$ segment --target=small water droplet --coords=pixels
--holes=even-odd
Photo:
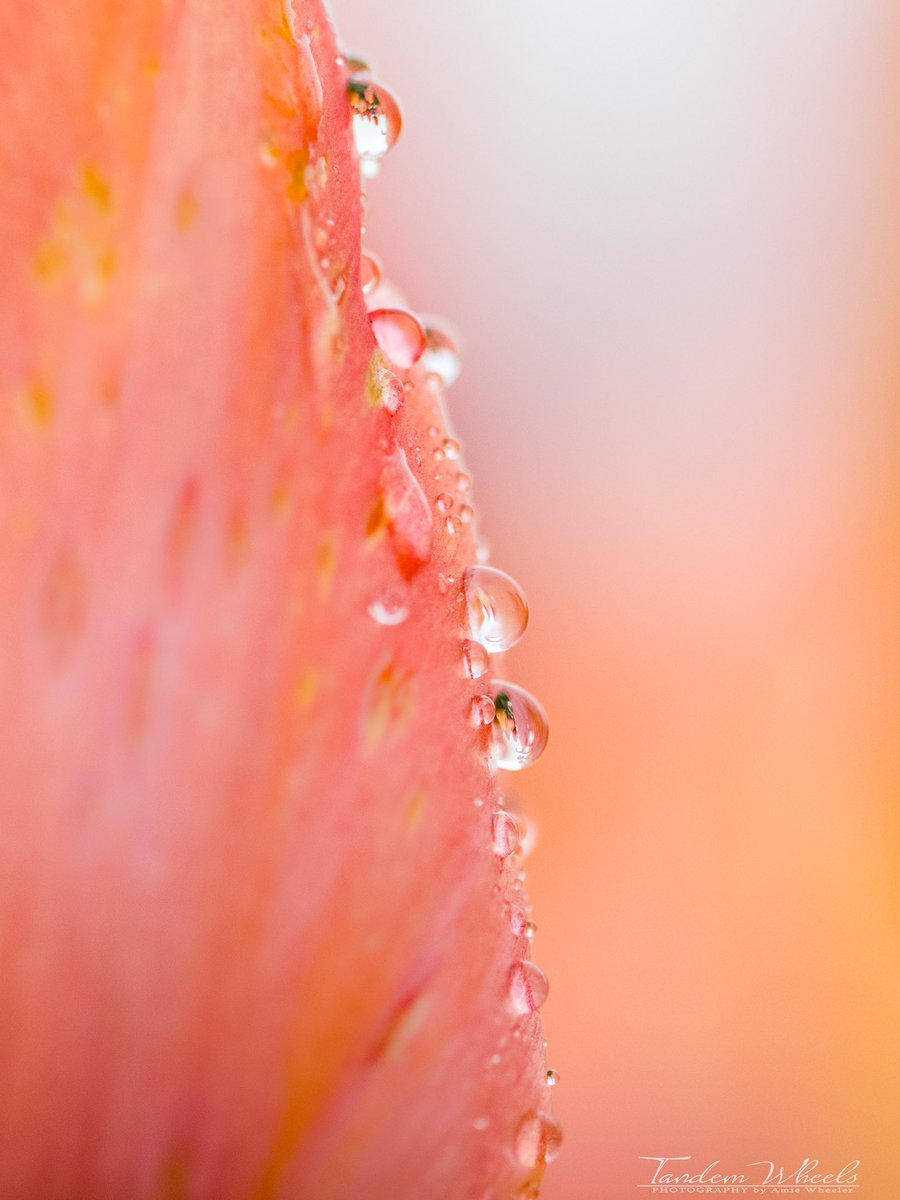
[[[382,271],[380,263],[376,256],[367,252],[362,252],[360,259],[360,283],[363,296],[369,296],[379,285],[382,278]]]
[[[439,511],[443,513],[449,512],[452,507],[454,502],[452,497],[446,493],[440,493],[436,499],[436,505]]]
[[[473,638],[481,643],[491,652],[507,651],[518,642],[524,633],[528,622],[528,608],[525,596],[518,584],[507,574],[493,567],[477,566],[467,570],[465,576],[465,592]]]
[[[478,727],[488,726],[492,724],[495,716],[495,708],[493,700],[488,695],[480,695],[473,698],[470,710],[470,717],[472,724]]]
[[[446,459],[456,460],[461,454],[461,445],[456,439],[450,438],[445,438],[443,442],[443,448]]]
[[[478,808],[482,808],[484,804],[484,800],[480,797],[476,797],[474,800],[474,805]]]
[[[463,504],[459,510],[459,518],[463,524],[470,524],[475,516],[475,510],[470,504]]]
[[[537,926],[535,922],[529,919],[525,921],[525,926],[523,932],[527,940],[533,940],[537,931]]]
[[[457,517],[451,515],[446,518],[445,524],[448,534],[455,536],[459,534],[463,527],[462,521]]]
[[[385,626],[396,626],[403,623],[409,615],[408,598],[408,592],[406,588],[397,586],[388,589],[372,601],[368,607],[368,614],[379,624]]]
[[[536,847],[538,840],[538,833],[535,821],[530,817],[516,810],[516,814],[520,827],[521,837],[520,852],[523,859],[529,857]]]
[[[351,70],[351,77],[348,82],[348,93],[352,114],[352,124],[355,146],[360,159],[361,172],[365,178],[372,178],[377,175],[384,157],[396,142],[400,134],[402,126],[402,114],[398,103],[389,90],[379,83],[365,77],[366,72],[356,72]]]
[[[507,858],[515,852],[519,843],[519,833],[517,823],[511,815],[499,809],[493,814],[491,830],[492,838],[492,848],[495,855],[500,858]]]
[[[438,587],[441,594],[446,595],[456,583],[455,576],[438,573]]]
[[[383,308],[375,310],[368,315],[376,341],[383,352],[395,366],[401,369],[407,369],[413,366],[421,356],[424,348],[424,333],[418,319],[411,313],[402,309]]]
[[[464,640],[462,644],[462,653],[465,670],[468,677],[474,680],[482,678],[487,673],[489,666],[489,656],[487,650],[479,643],[468,640]]]
[[[519,937],[524,935],[528,921],[527,915],[522,907],[511,902],[508,906],[508,911],[510,926],[514,936]]]
[[[562,1141],[562,1132],[558,1123],[546,1113],[535,1111],[526,1114],[520,1122],[516,1132],[514,1146],[516,1158],[524,1167],[531,1168],[553,1161],[558,1155]]]
[[[456,342],[449,332],[438,323],[426,318],[425,329],[427,345],[423,358],[423,366],[428,373],[438,376],[445,387],[450,387],[459,376],[461,369],[461,361]]]
[[[472,482],[471,478],[466,472],[460,472],[456,475],[455,482],[455,488],[457,492],[464,494],[470,490]]]
[[[432,452],[432,457],[435,461],[440,462],[444,460],[445,456],[443,448],[437,446]],[[434,477],[438,479],[438,476]]]
[[[490,558],[490,548],[486,540],[480,539],[476,547],[476,561],[482,565],[487,564]]]
[[[549,991],[549,983],[542,970],[529,960],[521,960],[514,963],[510,971],[509,980],[509,996],[513,1008],[518,1014],[526,1015],[539,1009],[546,1001]]]
[[[493,733],[492,754],[495,765],[504,770],[520,770],[531,765],[539,758],[547,743],[549,730],[546,714],[537,699],[522,688],[504,681],[495,681],[494,686],[494,700],[496,708],[496,716],[492,729]]]
[[[474,1129],[479,1132],[483,1132],[489,1128],[490,1122],[489,1117],[479,1117],[474,1120],[473,1125]]]
[[[559,1073],[552,1069],[548,1069],[546,1073],[546,1082],[548,1087],[554,1087],[558,1085],[560,1078]]]

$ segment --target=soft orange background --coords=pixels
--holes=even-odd
[[[452,411],[476,476],[476,500],[495,563],[517,575],[532,599],[533,627],[505,670],[542,696],[552,716],[552,743],[541,765],[509,782],[526,798],[541,830],[528,878],[539,928],[534,954],[552,979],[545,1018],[567,1146],[546,1180],[546,1200],[626,1200],[650,1174],[638,1156],[692,1155],[696,1170],[715,1157],[730,1171],[756,1159],[780,1159],[790,1171],[809,1155],[833,1169],[859,1157],[862,1200],[892,1200],[900,1187],[900,761],[900,16],[894,3],[865,0],[592,0],[458,0],[453,4],[332,0],[349,48],[366,52],[405,101],[406,132],[370,195],[367,242],[416,307],[446,314],[465,334],[465,373],[452,392]]]

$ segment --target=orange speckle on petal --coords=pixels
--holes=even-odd
[[[50,387],[41,381],[34,381],[26,392],[25,401],[26,413],[33,424],[39,428],[46,429],[53,423],[56,407],[54,395]]]
[[[399,731],[410,717],[414,706],[415,678],[413,668],[400,669],[392,659],[377,668],[371,685],[369,702],[364,727],[364,741],[366,752],[371,753],[378,745],[389,730],[393,732]]]
[[[328,531],[321,539],[316,557],[316,567],[319,598],[324,601],[330,597],[337,561],[337,540],[334,531]]]
[[[53,660],[60,663],[69,655],[84,630],[87,611],[86,586],[83,571],[77,558],[70,549],[60,553],[51,566],[44,583],[41,605],[41,614],[43,629]]]

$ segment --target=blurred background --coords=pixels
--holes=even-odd
[[[405,133],[370,192],[367,243],[417,310],[444,314],[464,335],[464,373],[451,392],[451,411],[476,479],[475,498],[494,562],[520,579],[532,603],[532,627],[506,671],[539,695],[551,713],[551,745],[538,767],[510,780],[535,818],[540,843],[526,867],[538,927],[534,956],[552,980],[544,1018],[566,1146],[547,1176],[545,1200],[627,1200],[651,1174],[639,1156],[687,1156],[732,1170],[769,1158],[793,1170],[809,1155],[833,1170],[860,1158],[861,1200],[890,1200],[900,1190],[900,1164],[893,1159],[900,1116],[900,340],[900,10],[889,0],[556,0],[457,0],[453,2],[331,0],[346,47],[364,54],[404,101]]]

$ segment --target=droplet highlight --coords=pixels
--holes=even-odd
[[[513,647],[522,638],[528,623],[528,604],[522,589],[509,575],[499,569],[482,565],[470,568],[465,573],[465,592],[472,637],[493,653],[505,651]]]
[[[530,1169],[552,1161],[558,1156],[562,1143],[562,1130],[558,1123],[549,1115],[540,1111],[526,1113],[518,1125],[514,1141],[515,1156],[521,1165]]]
[[[522,960],[513,964],[509,977],[509,998],[514,1011],[522,1015],[527,1015],[536,1011],[545,1003],[549,993],[549,984],[546,976],[541,969],[529,960]]]
[[[521,770],[533,764],[539,758],[546,746],[549,734],[549,726],[545,712],[535,697],[517,685],[501,681],[495,681],[493,695],[496,711],[493,727],[492,756],[496,767],[506,770]]]

